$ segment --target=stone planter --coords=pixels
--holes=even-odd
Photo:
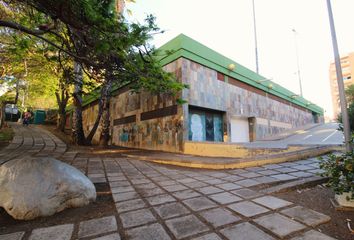
[[[354,208],[354,199],[350,199],[348,202],[347,197],[349,197],[350,198],[352,193],[350,192],[345,192],[341,194],[335,194],[335,198],[339,205],[343,207],[347,207]]]

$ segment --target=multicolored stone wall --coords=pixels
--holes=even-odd
[[[268,135],[274,135],[287,129],[308,124],[313,122],[312,112],[308,112],[273,99],[269,96],[265,94],[262,95],[252,91],[230,84],[226,77],[224,81],[218,80],[218,72],[187,59],[182,59],[182,79],[184,83],[189,84],[190,88],[183,91],[183,97],[189,101],[189,105],[222,111],[226,113],[226,120],[229,126],[229,120],[232,116],[247,117],[255,117],[257,123],[255,128],[257,140]],[[257,121],[258,118],[265,121]]]
[[[112,144],[127,147],[135,147],[145,149],[161,150],[173,152],[180,152],[183,148],[183,119],[182,106],[176,104],[176,100],[178,96],[172,96],[167,94],[155,95],[144,92],[137,94],[128,90],[112,97],[110,107],[112,123]],[[169,72],[172,72],[176,75],[177,79],[181,79],[181,59],[165,66],[164,69]]]

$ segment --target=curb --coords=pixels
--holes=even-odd
[[[260,190],[261,193],[268,194],[285,192],[303,188],[315,186],[324,183],[326,183],[329,179],[325,177],[315,176],[298,180],[285,183],[272,187],[267,188]]]
[[[326,154],[335,150],[331,147],[325,146],[327,147],[318,147],[314,149],[306,149],[284,154],[285,153],[263,157],[242,159],[236,159],[232,162],[222,163],[209,163],[197,161],[190,160],[186,160],[182,161],[177,159],[170,159],[172,160],[164,159],[159,159],[153,158],[146,156],[140,156],[128,154],[123,154],[124,157],[130,158],[135,160],[139,160],[162,164],[183,167],[205,169],[219,170],[222,169],[231,169],[253,167],[269,164],[281,163],[284,162],[301,160],[307,158],[315,157]]]

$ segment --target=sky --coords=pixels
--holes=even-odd
[[[326,0],[254,0],[255,4],[258,51],[259,73],[266,78],[270,78],[275,82],[298,94],[300,94],[297,61],[298,54],[300,74],[302,83],[303,95],[306,99],[324,108],[326,115],[331,117],[333,113],[329,81],[329,65],[334,59]],[[186,35],[242,65],[256,72],[255,49],[252,0],[136,0],[136,3],[127,4],[127,8],[132,12],[131,21],[143,22],[144,17],[148,14],[153,14],[156,18],[156,23],[166,33],[155,35],[152,44],[159,47],[181,33]],[[344,55],[350,52],[354,52],[354,30],[352,17],[354,12],[354,0],[331,0],[340,54]],[[296,36],[291,29],[296,29]]]

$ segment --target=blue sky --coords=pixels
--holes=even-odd
[[[323,107],[326,111],[326,115],[332,115],[332,109],[328,75],[329,65],[333,58],[333,54],[326,1],[322,0],[255,0],[256,12],[260,74],[282,85],[295,93],[299,93],[299,89],[296,60],[295,39],[292,29],[296,29],[300,68],[304,97],[309,100]],[[167,31],[163,34],[155,36],[153,43],[157,48],[179,34],[183,33],[226,56],[255,71],[255,52],[252,7],[251,0],[165,0],[136,0],[136,3],[126,5],[133,12],[132,20],[142,22],[146,14],[153,13],[157,18],[157,23],[160,28]],[[332,0],[332,5],[337,33],[338,43],[341,55],[354,51],[354,28],[351,21],[354,11],[354,0]]]

